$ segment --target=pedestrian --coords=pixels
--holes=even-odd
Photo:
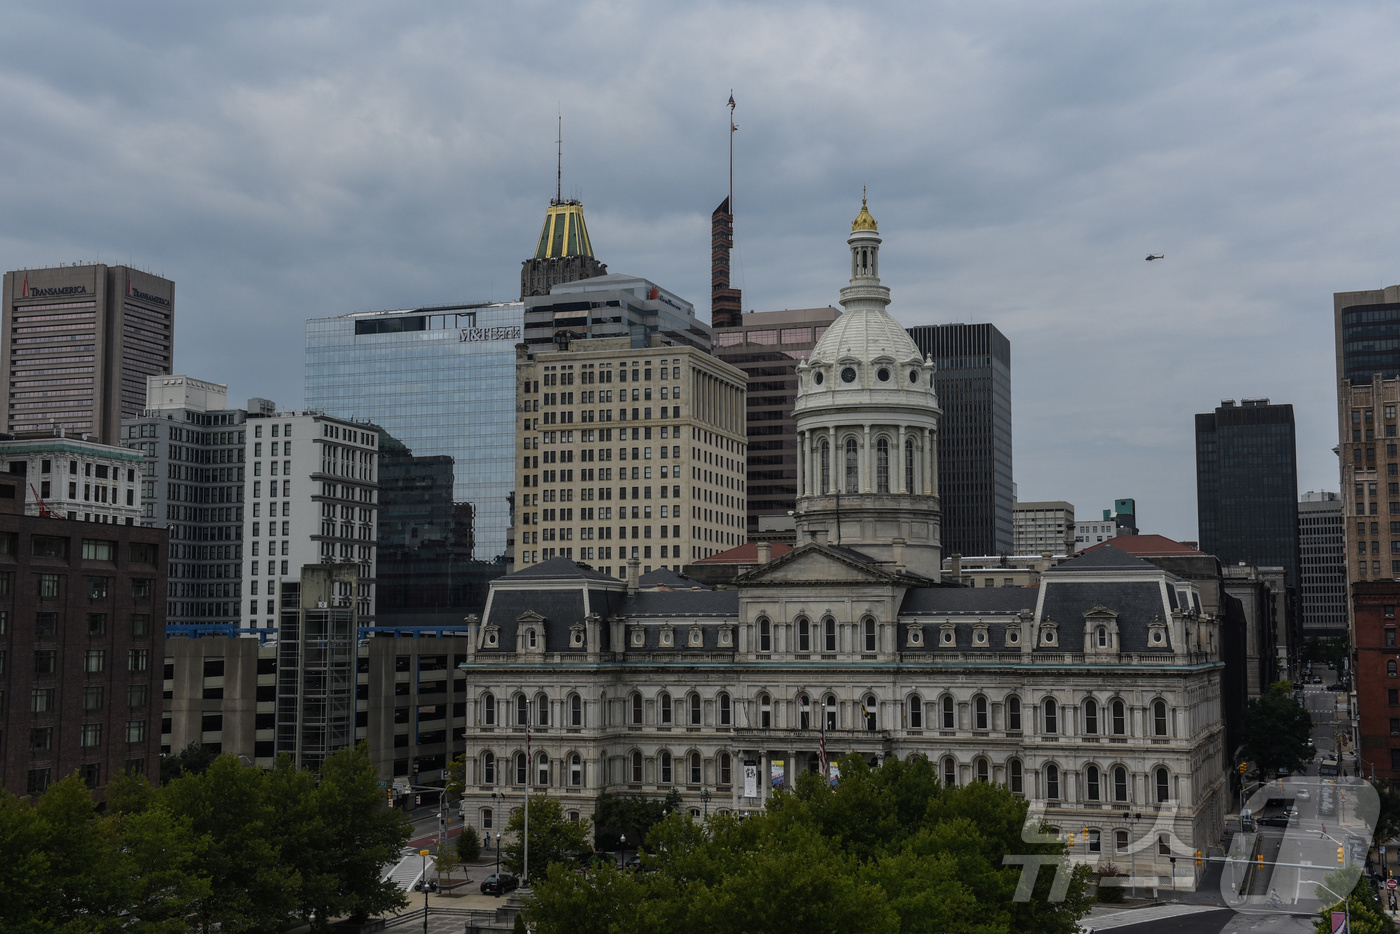
[[[491,840],[491,835],[488,831],[484,835],[483,848],[489,849]]]

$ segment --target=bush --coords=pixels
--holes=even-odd
[[[456,849],[459,860],[464,863],[471,862],[477,860],[481,853],[481,840],[473,826],[466,825],[457,839]]]
[[[1116,884],[1116,880],[1124,875],[1113,863],[1106,861],[1098,865],[1097,872],[1099,883],[1097,890],[1097,900],[1101,903],[1115,904],[1124,902],[1125,893],[1122,885]],[[1111,880],[1108,885],[1103,884],[1105,879]]]

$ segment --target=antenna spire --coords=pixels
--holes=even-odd
[[[732,90],[728,100],[728,107],[731,112],[729,146],[729,213],[732,217],[734,213],[733,192],[733,139],[737,126],[734,122],[735,101]]]
[[[555,203],[558,204],[562,203],[562,112],[560,112],[558,119],[557,156],[556,196]]]

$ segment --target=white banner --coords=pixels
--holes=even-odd
[[[759,772],[757,763],[751,760],[745,762],[743,767],[744,785],[744,789],[743,796],[749,798],[754,798],[758,796],[758,776]]]

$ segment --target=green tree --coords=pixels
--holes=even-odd
[[[163,786],[184,774],[203,774],[220,755],[197,742],[192,742],[177,754],[167,756],[160,762],[160,781]]]
[[[1386,782],[1373,781],[1372,785],[1376,790],[1379,800],[1379,812],[1373,836],[1373,842],[1383,844],[1400,836],[1400,792],[1392,791]]]
[[[529,853],[532,872],[537,876],[544,876],[548,866],[554,863],[571,863],[591,852],[589,822],[585,819],[577,821],[568,821],[561,804],[556,798],[541,795],[530,798],[529,833]],[[518,807],[512,810],[506,831],[511,840],[503,849],[503,863],[508,871],[518,874],[524,872],[524,808]]]
[[[1311,754],[1306,741],[1311,737],[1312,723],[1311,717],[1301,703],[1279,684],[1274,684],[1263,696],[1249,701],[1243,718],[1242,731],[1244,754],[1246,758],[1254,761],[1262,777],[1276,776],[1280,768],[1287,768],[1295,771],[1302,768],[1309,759]]]
[[[48,906],[47,893],[50,887],[51,869],[45,846],[47,836],[43,821],[27,801],[0,790],[0,874],[0,930],[41,932],[49,929],[45,913]]]
[[[470,825],[465,825],[456,840],[455,846],[458,858],[463,863],[475,862],[480,856],[482,849],[482,842],[475,828]]]
[[[679,795],[662,799],[632,794],[605,794],[600,795],[597,800],[593,820],[595,843],[597,849],[607,852],[622,850],[620,838],[625,835],[630,848],[640,848],[651,828],[664,818],[668,809],[673,810],[679,807]]]
[[[1351,923],[1348,934],[1395,934],[1396,927],[1389,917],[1376,894],[1359,870],[1354,867],[1332,872],[1324,878],[1325,889],[1319,885],[1316,894],[1323,904],[1315,930],[1319,934],[1331,934],[1331,912],[1344,910],[1342,902],[1332,895],[1350,889],[1347,900]]]
[[[611,865],[605,865],[586,874],[576,872],[563,864],[554,864],[543,874],[545,883],[536,885],[536,896],[527,906],[523,915],[538,934],[617,934],[635,929],[646,891],[637,874],[623,872]]]
[[[324,929],[332,916],[345,915],[354,923],[361,923],[371,917],[406,906],[407,900],[401,888],[390,880],[381,878],[383,867],[401,852],[411,833],[411,823],[399,810],[388,808],[378,784],[378,773],[364,742],[337,751],[323,762],[312,802],[321,833],[317,868],[334,883],[321,887],[323,904],[316,906],[318,929]]]

